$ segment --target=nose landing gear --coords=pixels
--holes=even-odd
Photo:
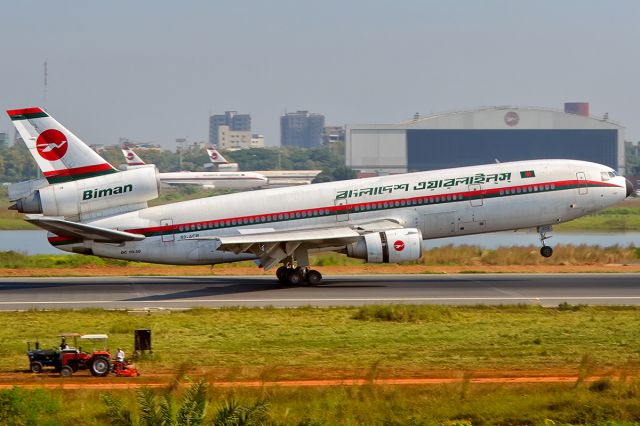
[[[545,244],[546,240],[552,237],[552,236],[546,234],[553,230],[551,225],[537,227],[537,231],[540,235],[540,240],[542,244],[540,251],[541,256],[548,258],[552,256],[553,252],[553,248]]]

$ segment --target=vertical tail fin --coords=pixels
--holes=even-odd
[[[51,183],[57,183],[83,179],[116,172],[116,169],[75,135],[50,116],[47,112],[40,108],[26,108],[6,111],[30,152],[36,161],[44,176]]]
[[[124,145],[120,148],[125,158],[127,166],[136,166],[145,165],[145,162],[142,160],[140,158],[133,150],[128,147]]]
[[[228,161],[215,149],[211,147],[207,147],[207,152],[212,163],[217,164],[228,164]]]

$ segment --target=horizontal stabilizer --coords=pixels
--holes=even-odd
[[[73,238],[73,239],[90,240],[106,243],[120,243],[128,241],[137,241],[142,240],[146,237],[143,235],[109,229],[50,217],[27,217],[24,219],[38,226],[59,236]]]

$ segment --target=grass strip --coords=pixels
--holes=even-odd
[[[578,369],[587,356],[589,368],[608,369],[637,367],[640,357],[640,308],[575,306],[564,304],[557,308],[546,308],[538,306],[454,307],[424,305],[391,305],[356,308],[246,309],[195,309],[162,315],[135,316],[123,311],[87,310],[0,312],[0,371],[27,368],[26,341],[40,340],[44,348],[58,344],[56,336],[60,332],[108,333],[111,348],[121,346],[132,352],[134,330],[140,328],[152,329],[154,356],[141,362],[142,371],[174,370],[180,366],[209,370],[220,379],[269,379],[341,377],[342,372],[367,372],[374,366],[385,374],[400,375],[434,370],[463,371],[469,370]]]

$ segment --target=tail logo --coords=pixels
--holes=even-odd
[[[54,129],[47,129],[38,136],[36,143],[36,148],[40,156],[45,159],[51,161],[55,161],[60,159],[66,154],[68,147],[68,142],[66,136],[58,130]]]
[[[126,157],[129,160],[133,160],[134,158],[134,154],[131,152],[127,152]]]
[[[216,160],[218,157],[217,153],[214,152],[213,154],[212,152],[210,156],[211,160]]]

